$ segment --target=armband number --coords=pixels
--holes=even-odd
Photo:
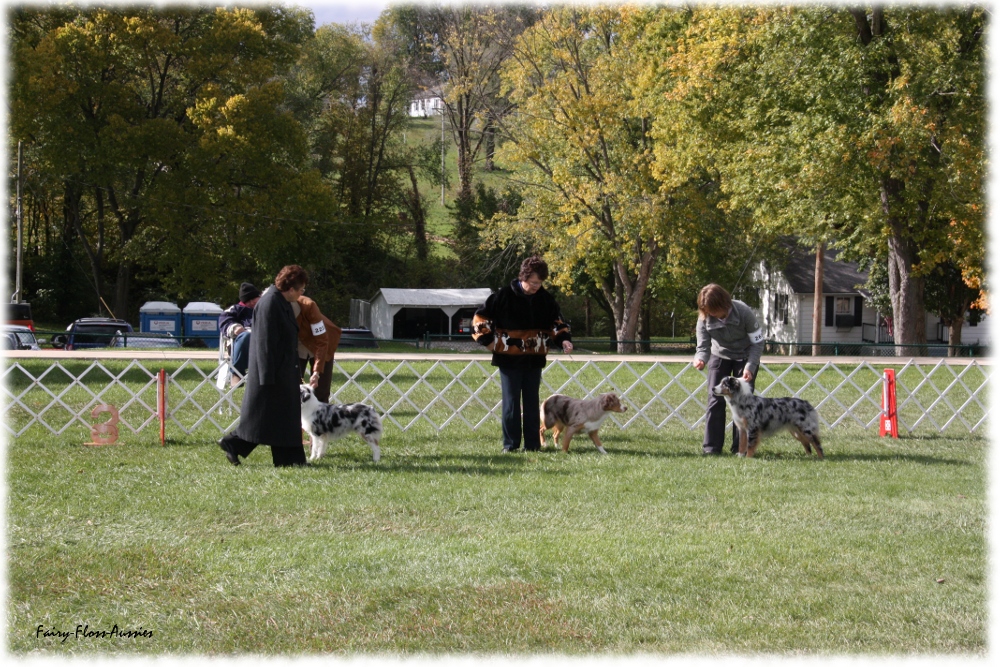
[[[319,336],[327,332],[323,321],[319,321],[319,322],[311,324],[311,331],[314,336]]]
[[[764,335],[762,329],[757,329],[757,330],[749,334],[749,338],[752,344],[761,343],[764,339]]]

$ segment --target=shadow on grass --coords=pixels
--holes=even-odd
[[[317,469],[331,469],[339,471],[382,473],[415,473],[458,474],[493,476],[503,476],[536,464],[531,458],[538,453],[527,454],[505,454],[457,455],[453,454],[439,455],[407,455],[396,458],[383,457],[377,465],[370,461],[360,462],[355,459],[345,460],[329,454],[319,461],[312,463],[311,467]],[[570,475],[572,471],[556,471],[545,469],[546,474],[563,475]]]
[[[893,461],[900,461],[928,465],[955,465],[970,466],[976,464],[959,459],[898,452],[887,452],[883,454],[839,454],[835,452],[825,451],[825,458],[821,460],[813,454],[807,454],[801,451],[759,453],[750,460],[777,461],[785,460],[792,462],[814,460],[819,464],[826,463],[830,464],[864,462],[883,463]],[[652,458],[680,459],[703,458],[700,451],[655,451],[613,447],[607,447],[609,455],[625,455],[640,458]],[[703,457],[707,459],[726,459],[739,460],[738,456],[727,453],[717,457]]]
[[[870,462],[882,463],[892,461],[902,461],[927,465],[950,465],[971,466],[976,464],[970,462],[952,458],[946,458],[915,454],[897,453],[875,454],[846,454],[826,453],[825,460],[831,464],[837,463]]]

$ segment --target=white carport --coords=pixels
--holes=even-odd
[[[473,311],[483,304],[492,291],[488,288],[446,289],[413,289],[381,288],[370,303],[370,329],[376,339],[402,339],[417,338],[426,333],[434,335],[461,334],[471,333],[471,319]]]

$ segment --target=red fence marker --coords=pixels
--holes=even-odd
[[[888,368],[884,370],[884,377],[882,407],[882,415],[880,419],[880,436],[885,437],[887,434],[894,438],[898,438],[898,432],[896,398],[896,387],[895,370]]]

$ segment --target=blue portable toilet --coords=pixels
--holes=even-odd
[[[209,302],[192,302],[183,307],[184,327],[184,336],[186,340],[197,338],[203,339],[207,347],[219,347],[219,331],[218,324],[219,316],[223,313],[223,309],[220,305]]]
[[[169,334],[180,338],[182,330],[182,311],[175,303],[160,301],[151,301],[143,304],[140,308],[140,332]]]

